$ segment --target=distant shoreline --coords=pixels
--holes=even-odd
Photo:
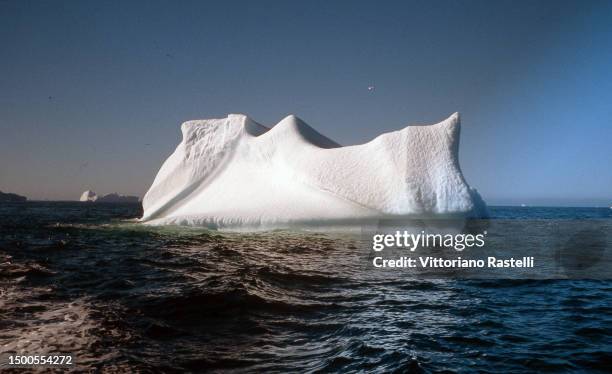
[[[595,208],[604,209],[611,209],[610,206],[600,205],[531,205],[527,205],[523,206],[519,205],[497,204],[490,204],[489,207],[496,208],[521,208],[525,209],[544,208],[578,208],[591,209]],[[7,203],[69,203],[94,204],[142,204],[142,201],[134,202],[97,202],[73,200],[32,200],[28,199],[27,201],[11,202],[4,202]]]

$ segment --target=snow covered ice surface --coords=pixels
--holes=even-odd
[[[486,216],[486,206],[476,190],[469,187],[461,172],[458,161],[460,116],[456,113],[436,125],[413,126],[380,135],[368,143],[343,147],[322,135],[294,115],[290,115],[270,129],[255,122],[245,115],[230,114],[227,118],[189,121],[181,125],[183,139],[174,152],[164,163],[143,200],[143,222],[156,225],[171,224],[202,226],[221,229],[252,229],[283,228],[313,225],[325,226],[342,225],[387,218],[476,217]]]

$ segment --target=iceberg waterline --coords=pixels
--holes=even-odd
[[[231,114],[227,118],[189,121],[182,124],[182,141],[164,163],[143,200],[144,213],[141,221],[150,224],[173,224],[203,226],[211,228],[280,228],[303,224],[327,225],[394,217],[483,217],[487,215],[486,206],[477,191],[469,187],[460,170],[458,159],[460,116],[456,113],[440,123],[424,126],[408,126],[400,130],[382,134],[368,143],[343,147],[319,133],[294,115],[290,115],[271,128],[260,125],[245,115]]]

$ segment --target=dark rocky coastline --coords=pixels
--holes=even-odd
[[[0,192],[0,202],[24,202],[28,199],[24,196],[19,195],[14,193],[5,193],[1,191]]]

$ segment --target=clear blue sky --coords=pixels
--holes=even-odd
[[[553,200],[571,203],[612,203],[612,1],[334,1],[0,1],[0,190],[21,193],[32,199],[76,199],[84,189],[144,195],[162,162],[180,141],[179,123],[189,119],[219,117],[231,113],[246,113],[263,124],[272,125],[290,112],[298,115],[316,129],[343,144],[360,143],[408,124],[438,122],[457,110],[462,114],[461,164],[468,181],[491,203]]]

